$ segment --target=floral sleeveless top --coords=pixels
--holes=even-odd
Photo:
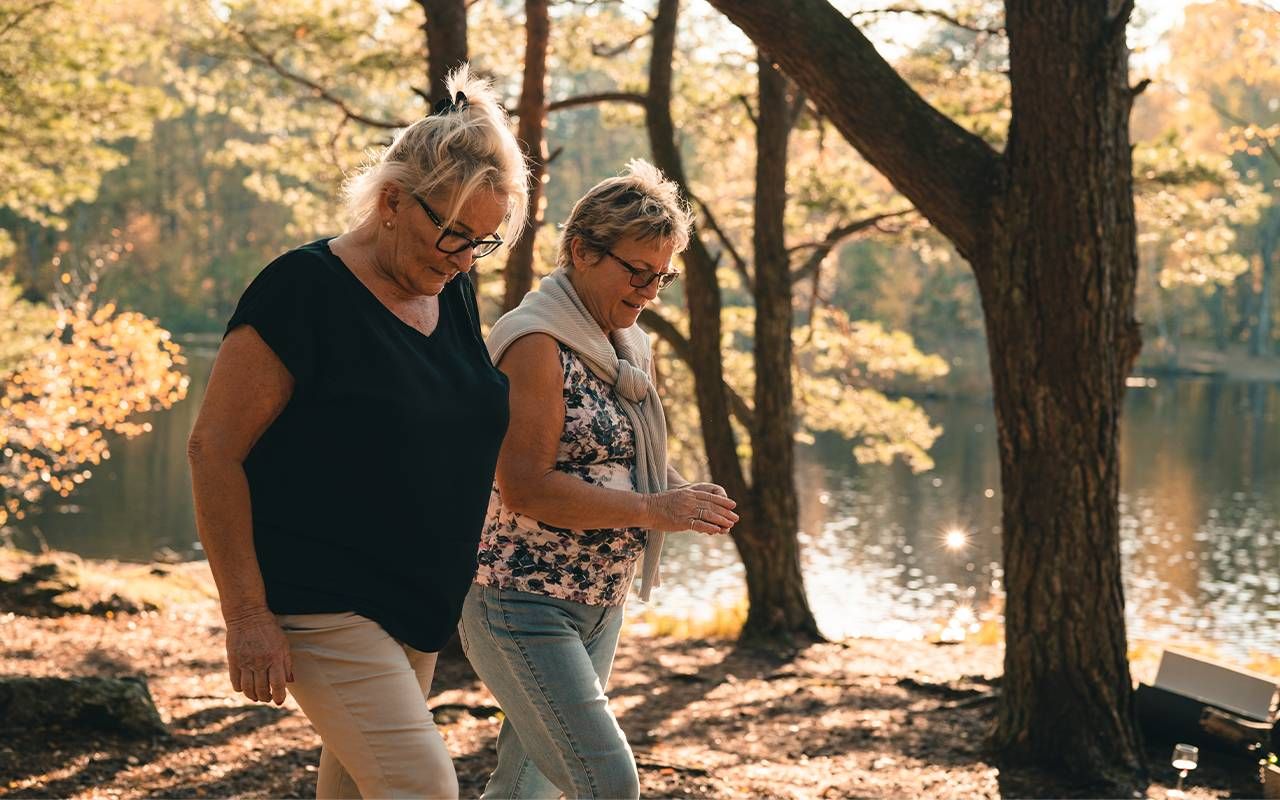
[[[504,507],[496,482],[492,488],[479,550],[476,583],[489,587],[520,590],[594,606],[622,606],[647,538],[643,528],[575,530],[555,527]],[[554,468],[594,485],[635,492],[636,453],[633,427],[614,396],[614,389],[590,371],[576,353],[560,343],[559,351],[564,377],[565,419]]]

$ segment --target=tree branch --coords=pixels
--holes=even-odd
[[[675,325],[651,308],[646,308],[640,314],[639,321],[644,327],[651,331],[670,346],[674,355],[691,369],[695,369],[691,345],[688,339],[682,335]],[[726,383],[723,387],[729,402],[731,413],[747,430],[754,430],[753,424],[754,414],[743,398]]]
[[[53,5],[53,0],[47,0],[44,2],[37,2],[30,7],[16,14],[5,26],[0,32],[0,38],[2,38],[12,30],[17,27],[28,17],[38,11],[43,10]]]
[[[955,27],[974,32],[992,35],[1007,35],[1004,26],[993,28],[966,22],[954,15],[939,10],[922,8],[910,6],[890,6],[886,8],[858,10],[848,15],[850,19],[860,16],[887,14],[914,14],[920,16],[934,18],[945,22]]]
[[[798,122],[806,107],[807,99],[803,91],[792,83],[793,93],[787,120],[787,127],[788,131],[792,130]]]
[[[915,207],[876,215],[833,227],[820,242],[810,243],[791,248],[792,252],[802,249],[813,249],[802,265],[792,271],[791,280],[793,285],[808,276],[815,274],[822,263],[835,247],[851,236],[869,228],[876,227],[882,221],[905,216],[916,212]]]
[[[353,120],[372,127],[387,129],[403,128],[410,123],[404,121],[377,119],[354,110],[341,98],[314,80],[290,70],[280,64],[275,55],[268,52],[253,39],[246,29],[232,26],[233,31],[258,58],[259,62],[268,67],[285,79],[303,86],[311,90],[313,95],[312,99],[327,102],[337,107],[347,120]]]
[[[1229,121],[1241,126],[1249,127],[1255,124],[1235,114],[1215,101],[1210,95],[1202,99],[1218,114]],[[1280,167],[1280,154],[1268,140],[1260,137],[1262,146],[1275,163]],[[1170,82],[1165,82],[1170,86],[1180,95],[1188,99],[1196,99]]]
[[[590,49],[593,56],[605,58],[613,58],[629,50],[641,40],[649,35],[650,31],[645,30],[623,43],[611,46],[596,42],[592,43]]]
[[[1002,170],[1002,157],[984,141],[929,104],[889,65],[865,36],[826,0],[793,0],[787,3],[762,3],[749,0],[710,0],[778,63],[852,145],[972,262],[977,261],[980,240],[990,223],[990,211]]]
[[[606,102],[617,102],[628,103],[643,106],[647,100],[645,95],[633,92],[606,92],[574,96],[551,102],[548,106],[548,111],[552,112],[582,106]]]
[[[716,235],[731,259],[736,269],[744,281],[745,286],[749,289],[752,284],[752,277],[747,263],[735,247],[732,241],[719,225],[709,207],[698,197],[690,192],[689,196],[698,206],[706,223]]]

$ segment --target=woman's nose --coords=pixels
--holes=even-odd
[[[469,272],[475,261],[473,248],[469,247],[459,252],[449,255],[447,260],[456,268],[461,272]]]

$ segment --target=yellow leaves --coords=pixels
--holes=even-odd
[[[1134,152],[1136,184],[1135,204],[1139,225],[1139,244],[1146,256],[1159,262],[1159,281],[1164,288],[1227,284],[1248,269],[1248,261],[1238,253],[1236,229],[1256,223],[1271,201],[1263,186],[1239,174],[1225,154],[1191,153],[1171,135],[1160,141],[1137,146]]]
[[[93,475],[85,466],[111,458],[105,432],[131,437],[151,430],[151,424],[133,419],[140,413],[168,408],[185,397],[189,380],[177,369],[180,358],[167,333],[152,321],[133,312],[117,313],[113,304],[94,309],[86,295],[55,314],[51,332],[36,341],[15,364],[0,372],[5,387],[0,398],[0,445],[4,446],[0,469],[0,484],[5,502],[6,519],[25,516],[22,506],[37,502],[47,490],[64,496]]]
[[[914,471],[929,469],[934,465],[927,452],[941,432],[915,402],[907,398],[890,398],[874,383],[909,377],[926,382],[946,375],[950,368],[942,358],[920,352],[908,333],[885,330],[880,323],[850,320],[842,310],[817,307],[811,325],[797,326],[793,331],[796,438],[799,443],[812,444],[818,431],[835,432],[852,443],[854,457],[861,463],[888,463],[900,456]],[[671,457],[685,474],[700,474],[701,453],[695,451],[699,421],[692,374],[659,344],[661,388],[668,417]],[[755,379],[752,338],[755,314],[752,307],[730,306],[722,310],[723,333],[722,356],[726,381],[750,405]],[[750,439],[746,432],[737,428],[742,458],[750,457]],[[663,314],[683,331],[686,319],[668,306]]]

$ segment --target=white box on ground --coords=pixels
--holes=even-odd
[[[1274,679],[1229,667],[1176,651],[1164,651],[1154,685],[1259,722],[1272,722],[1276,706],[1277,683]]]

